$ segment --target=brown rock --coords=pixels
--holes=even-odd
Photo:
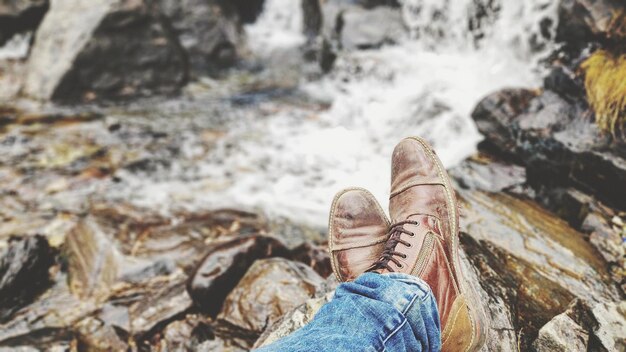
[[[89,317],[79,322],[75,327],[77,331],[78,349],[81,350],[96,352],[113,351],[124,351],[128,349],[127,343],[120,337],[112,326],[106,325],[101,321],[92,317]]]
[[[476,270],[475,284],[480,286],[484,294],[481,300],[489,307],[492,323],[492,328],[487,344],[495,346],[501,345],[520,346],[522,350],[528,349],[537,336],[538,330],[554,317],[564,311],[573,299],[580,298],[595,303],[609,302],[619,299],[620,295],[614,285],[603,261],[591,245],[584,239],[584,235],[571,228],[567,223],[532,201],[501,193],[492,194],[474,191],[460,191],[464,212],[461,222],[460,242],[472,267]]]
[[[305,242],[291,251],[290,255],[290,259],[296,261],[301,262],[313,268],[321,277],[326,278],[332,273],[332,270],[329,253],[328,255],[327,245],[320,246]]]
[[[83,219],[70,231],[65,241],[65,254],[68,264],[69,281],[71,292],[83,298],[89,297],[105,298],[108,294],[112,285],[117,280],[119,254],[103,229],[92,216]]]
[[[197,350],[198,346],[205,341],[215,339],[215,335],[211,326],[203,317],[199,315],[192,314],[186,316],[185,319],[172,322],[166,326],[164,330],[159,334],[161,339],[155,345],[156,351],[186,351]]]
[[[208,253],[194,271],[187,284],[187,289],[195,304],[208,313],[214,316],[219,311],[226,296],[237,284],[255,260],[278,256],[286,256],[288,252],[285,246],[279,241],[273,238],[265,236],[249,236],[234,239],[226,242],[214,244],[209,247]]]
[[[324,295],[323,296],[309,299],[302,304],[286,314],[279,320],[268,327],[255,343],[254,347],[260,347],[268,345],[283,337],[288,335],[299,329],[309,323],[315,316],[321,307],[332,299],[335,291],[331,291]]]
[[[180,270],[172,274],[153,278],[140,284],[129,284],[125,283],[116,285],[112,290],[112,294],[107,302],[107,309],[102,311],[99,318],[110,325],[114,325],[127,331],[138,340],[148,335],[153,334],[158,327],[182,314],[191,307],[192,303],[191,299],[187,293],[184,284],[186,277]]]
[[[97,218],[98,223],[115,237],[123,254],[154,262],[159,261],[165,261],[172,262],[186,270],[192,270],[197,264],[208,249],[207,244],[219,238],[264,233],[266,229],[265,219],[257,214],[229,209],[222,209],[193,213],[182,213],[176,214],[171,218],[166,218],[152,212],[143,209],[121,204],[110,205],[106,204],[100,204],[95,206],[92,212]]]
[[[281,317],[313,296],[317,290],[323,283],[323,279],[307,266],[280,258],[256,261],[237,286],[228,296],[218,318],[229,323],[260,334],[263,330]]]
[[[11,320],[5,323],[0,323],[0,346],[32,346],[49,347],[60,341],[67,341],[73,330],[73,326],[86,317],[92,314],[98,309],[93,299],[81,300],[70,292],[64,276],[48,290],[34,302],[16,312]]]

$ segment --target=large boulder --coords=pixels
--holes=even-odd
[[[239,45],[241,28],[240,28],[238,12],[234,5],[227,2],[200,0],[160,0],[160,11],[184,52],[187,59],[191,76],[206,75],[233,64],[237,54],[237,49]]]
[[[600,132],[597,126],[589,119],[584,105],[571,102],[552,91],[539,92],[522,89],[497,91],[483,99],[476,107],[472,115],[480,132],[485,135],[486,144],[492,149],[524,164],[529,183],[536,189],[571,186],[593,194],[607,205],[626,209],[626,198],[619,192],[615,192],[615,186],[626,184],[626,162],[624,146],[619,144],[611,144],[609,138]]]
[[[222,306],[223,302],[226,297],[253,264],[256,260],[279,256],[284,257],[288,254],[287,248],[279,241],[273,238],[265,236],[247,236],[213,244],[209,248],[205,257],[191,275],[187,283],[187,289],[195,304],[202,310],[211,315],[217,314]]]
[[[578,300],[572,303],[564,313],[558,315],[540,329],[538,337],[532,345],[538,352],[551,351],[626,351],[626,300],[619,303],[598,304],[592,307],[582,301]]]
[[[40,23],[49,6],[48,0],[0,0],[0,46],[3,45],[16,34],[35,30]]]
[[[157,14],[153,12],[147,0],[60,0],[52,3],[49,11],[38,29],[28,64],[23,91],[26,95],[43,100],[71,101],[100,98],[119,98],[150,93],[170,93],[176,91],[187,79],[185,56],[179,45],[171,35]]]
[[[43,100],[70,101],[101,99],[118,99],[155,93],[164,94],[176,92],[192,76],[208,74],[234,63],[241,32],[237,11],[226,3],[196,0],[175,1],[127,0],[59,0],[52,3],[48,12],[37,31],[27,67],[23,90],[26,95]]]
[[[227,297],[222,310],[218,318],[231,324],[259,334],[269,325],[272,324],[284,315],[301,304],[314,295],[323,282],[322,278],[309,267],[303,264],[289,261],[281,258],[273,258],[258,261],[252,266],[236,287]]]

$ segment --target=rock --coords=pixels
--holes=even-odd
[[[51,7],[38,29],[28,61],[23,91],[27,95],[40,100],[70,101],[91,100],[99,98],[116,99],[152,93],[172,93],[184,84],[187,77],[185,55],[157,14],[153,13],[147,0],[59,0],[51,3]]]
[[[152,263],[147,266],[137,268],[133,267],[125,267],[123,275],[128,279],[141,274],[141,270],[146,270],[143,274],[149,274],[150,270],[159,270],[157,262],[167,266],[171,263],[188,271],[193,270],[202,257],[206,254],[207,244],[223,237],[242,236],[263,233],[267,231],[267,225],[265,219],[257,214],[229,209],[220,209],[212,211],[173,214],[172,218],[167,218],[141,208],[119,205],[98,204],[92,209],[92,213],[97,219],[98,224],[114,237],[118,242],[122,253],[135,259]]]
[[[528,108],[531,100],[537,96],[537,92],[525,89],[505,89],[493,94],[489,95],[479,102],[472,113],[472,116],[480,132],[484,135],[487,142],[494,145],[499,150],[506,153],[512,153],[516,147],[513,132],[510,127],[513,123],[513,120]]]
[[[7,321],[16,311],[30,303],[39,295],[50,286],[51,282],[49,270],[56,261],[56,254],[44,237],[37,235],[11,241],[8,248],[0,252],[0,323]]]
[[[532,345],[538,352],[549,351],[587,351],[589,336],[588,332],[586,331],[573,320],[565,314],[561,314],[554,318],[539,331],[539,336]]]
[[[291,250],[289,259],[303,263],[314,269],[321,277],[326,278],[332,274],[332,269],[330,259],[327,248],[327,245],[321,246],[317,246],[307,242]]]
[[[118,277],[120,255],[113,244],[93,217],[87,217],[79,222],[70,232],[66,238],[64,251],[67,258],[70,290],[81,298],[93,297],[103,299],[107,297],[113,284]]]
[[[585,90],[583,81],[573,72],[567,68],[562,66],[557,66],[551,70],[549,74],[544,79],[544,88],[555,92],[566,99],[574,101],[581,98],[585,95]]]
[[[92,317],[81,320],[75,327],[78,332],[77,341],[78,339],[78,349],[97,352],[102,351],[123,351],[129,348],[126,342],[121,338],[113,327],[106,325],[101,321]]]
[[[538,337],[532,345],[539,352],[550,351],[626,351],[626,300],[621,303],[599,304],[592,308],[583,301],[575,300],[564,313],[558,315],[540,329]]]
[[[593,306],[592,313],[599,324],[593,328],[593,334],[604,348],[608,351],[626,351],[626,300],[620,302],[604,303]],[[592,345],[592,348],[597,348],[597,346]]]
[[[19,93],[21,86],[22,78],[25,73],[25,63],[20,61],[12,60],[5,60],[7,61],[0,60],[0,103],[7,103],[12,102]]]
[[[179,270],[169,275],[155,277],[138,285],[124,283],[114,286],[107,302],[107,307],[99,314],[98,318],[107,324],[126,331],[138,341],[153,334],[165,324],[180,316],[192,306],[191,299],[185,290],[184,284],[186,276]]]
[[[535,189],[562,187],[573,187],[592,194],[609,206],[626,209],[626,198],[619,196],[613,185],[626,184],[626,161],[620,147],[611,145],[608,138],[600,133],[596,125],[585,117],[585,108],[577,104],[572,104],[550,91],[546,91],[539,95],[535,92],[526,90],[503,90],[487,97],[479,103],[472,114],[480,132],[484,134],[489,145],[494,147],[498,152],[510,155],[525,165],[528,182]]]
[[[21,33],[34,31],[38,26],[49,7],[48,0],[0,0],[0,46],[2,46],[16,34]]]
[[[240,42],[241,30],[235,9],[223,8],[233,6],[228,2],[197,0],[159,0],[161,13],[167,20],[168,25],[177,39],[185,53],[190,70],[190,74],[194,77],[214,73],[220,69],[231,66],[235,63]]]
[[[584,235],[571,228],[568,224],[540,206],[533,201],[502,193],[489,193],[461,190],[460,197],[463,207],[460,242],[471,265],[477,273],[475,284],[479,285],[486,294],[483,298],[491,316],[493,337],[488,340],[488,345],[497,346],[505,340],[508,345],[520,346],[521,350],[527,350],[535,339],[540,328],[567,308],[567,304],[577,298],[598,304],[618,300],[620,296],[612,282],[606,266],[589,243],[585,241]]]
[[[191,275],[187,285],[187,289],[195,304],[210,315],[218,314],[224,300],[229,293],[237,284],[255,260],[278,256],[286,257],[288,252],[285,246],[279,241],[273,238],[265,236],[249,236],[211,245],[207,254]]]
[[[60,277],[54,286],[41,295],[36,301],[16,312],[11,320],[5,323],[0,323],[0,347],[33,346],[42,349],[48,349],[60,343],[69,343],[74,332],[73,326],[96,311],[98,307],[92,299],[81,300],[71,293],[66,282],[66,277]]]
[[[403,23],[401,13],[399,9],[384,7],[378,7],[368,10],[355,6],[351,6],[339,13],[340,18],[335,21],[339,26],[336,30],[339,34],[339,39],[341,47],[346,50],[356,50],[377,48],[385,44],[392,44],[407,34]]]
[[[306,37],[309,42],[315,39],[320,34],[322,29],[323,17],[321,7],[320,0],[301,0],[302,11],[303,15],[303,31]]]
[[[284,217],[278,217],[272,219],[269,224],[267,232],[270,233],[284,241],[288,247],[296,247],[305,242],[321,243],[327,240],[326,228],[318,227],[296,222]]]
[[[300,263],[293,262],[280,258],[274,258],[256,261],[226,299],[218,318],[231,324],[259,334],[268,326],[293,309],[312,297],[323,282],[322,278],[310,268]]]
[[[331,291],[321,297],[312,298],[283,316],[283,317],[268,328],[258,339],[254,346],[256,348],[268,345],[276,341],[281,338],[286,336],[303,327],[311,321],[322,306],[330,301],[334,295],[334,291]]]
[[[193,314],[187,316],[182,320],[175,321],[166,326],[160,334],[161,340],[156,343],[156,351],[186,351],[197,350],[199,345],[206,341],[215,339],[215,335],[212,328],[205,319],[198,315]]]
[[[623,39],[625,33],[616,32],[624,19],[625,9],[623,2],[611,0],[590,1],[586,0],[561,0],[559,3],[558,14],[558,20],[556,40],[575,46],[583,47],[591,41],[611,38],[617,40]]]
[[[462,188],[482,190],[490,192],[498,192],[519,185],[524,184],[526,180],[526,171],[524,167],[505,163],[498,160],[486,153],[480,153],[467,159],[453,169],[449,171],[450,175]]]

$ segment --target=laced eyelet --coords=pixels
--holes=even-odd
[[[399,266],[398,264],[398,268],[402,269],[403,267],[404,269],[404,265],[400,264]]]
[[[410,243],[406,245],[406,247],[411,248],[412,246],[412,244]]]
[[[403,259],[406,259],[407,257],[406,253],[405,255],[404,253],[402,256]]]
[[[415,233],[412,232],[408,235],[411,237],[415,237]]]

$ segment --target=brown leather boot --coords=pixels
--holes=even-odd
[[[458,252],[458,237],[459,217],[455,194],[446,171],[430,146],[422,138],[410,137],[401,141],[394,150],[392,158],[392,181],[389,210],[393,222],[389,231],[390,236],[379,259],[374,263],[373,270],[380,273],[391,272],[400,272],[420,277],[429,284],[437,301],[441,323],[442,351],[475,351],[481,348],[487,337],[487,319],[482,306],[476,295],[463,278]]]
[[[335,196],[331,208],[329,220],[329,247],[333,270],[339,281],[349,281],[353,280],[365,271],[379,258],[388,237],[387,232],[389,222],[383,210],[374,197],[369,191],[359,188],[349,188],[340,192]]]

